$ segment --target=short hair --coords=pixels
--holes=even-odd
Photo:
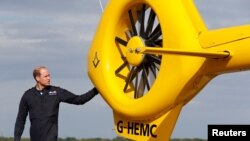
[[[36,67],[33,71],[33,76],[36,81],[36,76],[40,76],[40,70],[43,69],[48,69],[44,66],[40,66]]]

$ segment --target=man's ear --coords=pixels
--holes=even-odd
[[[40,78],[39,76],[36,76],[35,79],[36,82],[39,82]]]

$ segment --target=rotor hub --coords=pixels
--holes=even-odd
[[[141,47],[145,46],[144,43],[143,39],[142,38],[138,36],[135,36],[133,37],[128,41],[127,48],[126,56],[127,60],[129,63],[130,64],[134,66],[139,66],[143,60],[144,58],[144,54],[141,54],[140,51]]]

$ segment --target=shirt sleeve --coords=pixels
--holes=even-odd
[[[94,96],[98,94],[98,92],[96,88],[92,88],[92,89],[85,93],[81,95],[78,95],[74,94],[71,92],[65,89],[61,89],[61,91],[59,95],[59,100],[60,102],[64,102],[72,104],[74,104],[78,105],[83,104],[91,100]]]
[[[24,128],[26,120],[26,118],[28,114],[28,106],[24,96],[23,94],[23,98],[22,96],[19,106],[19,109],[16,120],[14,132],[14,141],[20,141],[20,139],[22,135]]]

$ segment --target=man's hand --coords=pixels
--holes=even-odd
[[[95,86],[91,91],[97,95],[99,92],[96,88]]]

